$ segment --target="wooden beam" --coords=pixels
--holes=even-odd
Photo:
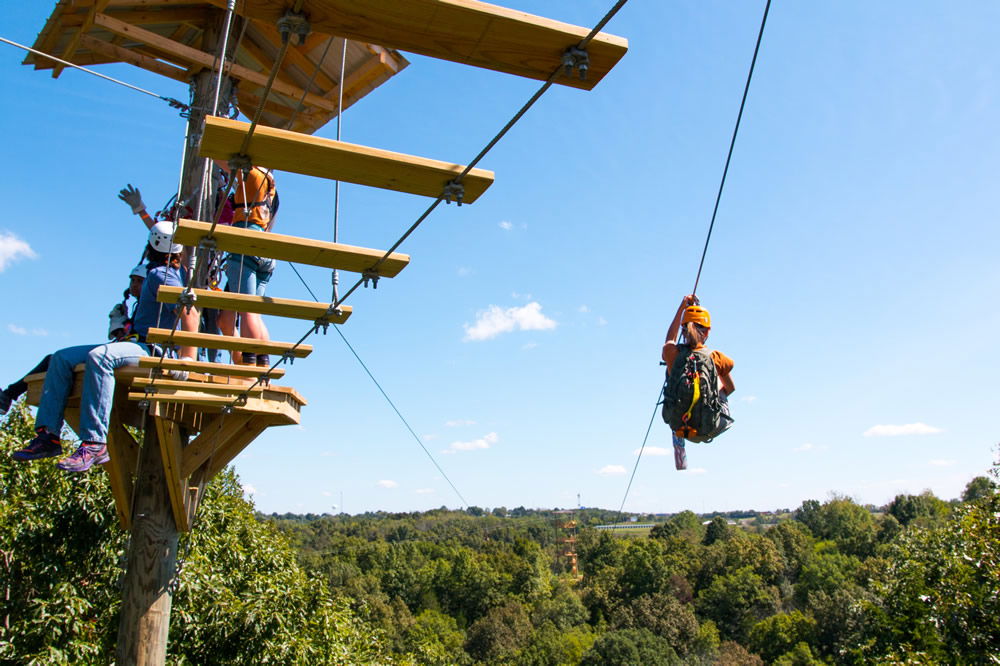
[[[245,313],[253,313],[337,324],[344,324],[352,312],[351,306],[341,306],[339,314],[329,312],[330,305],[311,301],[266,297],[247,294],[239,294],[206,289],[192,289],[192,293],[196,296],[198,306],[203,307]],[[161,286],[157,293],[157,300],[164,303],[177,303],[180,295],[184,291],[184,287]]]
[[[181,475],[189,477],[210,458],[226,442],[237,435],[248,426],[254,415],[235,412],[231,414],[219,414],[210,422],[204,425],[200,434],[184,448],[181,469]]]
[[[245,428],[231,438],[215,452],[211,459],[206,463],[205,472],[208,479],[212,478],[225,467],[269,426],[274,425],[274,421],[270,418],[265,416],[255,416]]]
[[[192,361],[177,359],[161,359],[157,357],[144,357],[139,359],[139,367],[154,369],[161,367],[165,370],[183,370],[219,376],[244,377],[257,379],[262,373],[264,369],[243,365],[237,365]],[[285,371],[281,366],[273,369],[270,375],[271,379],[278,379],[284,376]]]
[[[151,379],[147,378],[138,378],[132,382],[132,389],[145,389],[145,387],[152,386],[156,389],[165,388],[202,392],[209,394],[233,397],[246,393],[248,397],[261,397],[265,388],[263,384],[259,384],[251,389],[252,384],[244,384],[238,383],[224,384],[205,382],[173,380],[160,378]]]
[[[448,182],[455,178],[466,168],[462,165],[408,155],[269,127],[257,126],[246,151],[255,165],[314,176],[432,197],[439,197]],[[199,156],[226,160],[239,152],[250,125],[240,121],[208,116],[199,149]],[[464,203],[473,203],[494,181],[494,172],[473,168],[464,178]]]
[[[303,358],[309,355],[313,349],[311,345],[302,344],[297,346],[293,343],[266,341],[247,338],[200,333],[178,331],[156,328],[150,328],[146,338],[148,342],[169,343],[179,346],[192,346],[235,351],[241,351],[280,355],[287,351],[291,352],[295,358]]]
[[[183,445],[178,424],[154,414],[156,409],[150,409],[153,418],[159,439],[160,448],[169,497],[175,521],[178,531],[185,532],[190,531],[190,526],[184,500],[186,482],[180,475],[180,463]]]
[[[85,35],[81,40],[81,46],[116,61],[128,63],[154,73],[185,83],[189,81],[187,71],[143,54]]]
[[[303,238],[222,225],[217,225],[213,234],[218,249],[237,254],[260,256],[329,268],[335,268],[361,273],[367,270],[385,255],[383,251]],[[196,247],[203,237],[207,236],[211,227],[211,223],[182,219],[176,229],[173,242]],[[409,255],[393,253],[378,267],[378,274],[383,277],[395,277],[409,262]]]
[[[109,7],[106,15],[133,25],[157,25],[162,24],[185,23],[202,26],[208,18],[206,7],[202,6],[187,6],[183,8],[143,9],[125,9],[113,10]]]
[[[247,413],[268,415],[282,424],[297,424],[301,417],[299,411],[286,401],[271,400],[250,397],[243,406],[232,406],[233,400],[231,396],[221,396],[192,391],[186,391],[168,387],[164,387],[151,396],[141,392],[128,392],[128,400],[136,402],[146,400],[154,404],[170,404],[187,405],[200,412],[218,412],[231,405],[234,413]]]
[[[424,55],[545,81],[560,64],[563,51],[578,44],[589,32],[588,28],[576,26],[473,0],[304,0],[301,8],[309,17],[312,30],[416,53]],[[624,55],[628,47],[627,39],[599,32],[588,45],[590,63],[587,79],[581,81],[575,72],[568,76],[561,72],[555,79],[555,83],[588,90],[594,87]],[[244,16],[274,24],[282,15],[286,4],[269,0],[246,0],[236,10]]]
[[[108,4],[109,0],[95,0],[79,29],[74,34],[61,55],[62,60],[71,61],[81,39],[90,29],[93,25],[97,16],[104,8]],[[53,68],[52,77],[58,79],[66,65],[59,63]]]
[[[131,524],[131,516],[132,496],[134,488],[134,474],[138,457],[138,445],[122,424],[117,411],[113,409],[109,423],[107,440],[107,444],[110,461],[103,467],[107,473],[120,523],[124,529],[129,529]]]
[[[305,77],[311,77],[318,64],[311,61],[304,49],[305,45],[290,44],[286,52],[286,61],[298,67]],[[252,25],[256,32],[260,32],[262,37],[270,42],[276,48],[280,48],[281,37],[275,25],[259,21],[253,21]],[[332,79],[320,68],[315,77],[317,87],[321,90],[329,91],[338,84]],[[326,39],[335,39],[337,38],[325,34]],[[244,45],[248,41],[244,39]]]
[[[211,54],[169,39],[158,34],[118,20],[106,14],[97,14],[94,19],[94,24],[107,30],[163,51],[182,61],[211,70],[215,65],[215,57]],[[234,63],[227,71],[230,76],[266,87],[268,76]],[[302,90],[296,86],[277,80],[272,85],[273,90],[298,98],[302,96]],[[319,96],[307,93],[306,103],[335,112],[337,105]]]

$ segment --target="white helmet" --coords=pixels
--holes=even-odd
[[[129,277],[137,277],[145,279],[147,275],[147,269],[145,263],[139,263],[129,272]]]
[[[148,243],[156,251],[166,254],[177,254],[181,252],[183,248],[182,244],[172,242],[174,227],[173,223],[169,221],[159,221],[150,228]]]

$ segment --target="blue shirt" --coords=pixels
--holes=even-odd
[[[185,286],[180,269],[161,265],[148,270],[139,299],[134,318],[134,332],[144,338],[152,327],[172,329],[176,319],[175,306],[171,304],[161,304],[155,298],[160,285],[175,286]]]

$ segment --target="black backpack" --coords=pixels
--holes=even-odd
[[[663,391],[662,418],[675,434],[692,442],[709,442],[733,425],[733,420],[724,409],[718,386],[718,374],[709,350],[704,348],[692,349],[688,344],[677,345],[677,356],[669,369]]]

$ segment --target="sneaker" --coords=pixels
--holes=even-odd
[[[29,461],[62,455],[62,449],[60,441],[58,437],[45,431],[41,431],[33,439],[29,441],[25,447],[12,453],[11,457],[16,460],[21,461]]]
[[[251,352],[242,352],[242,357],[241,364],[254,366],[257,365],[257,357],[255,353]]]
[[[94,464],[101,465],[107,463],[110,459],[106,444],[98,443],[82,443],[74,453],[55,464],[58,468],[68,472],[84,472],[90,469]]]
[[[268,354],[258,354],[256,357],[256,365],[259,367],[270,368],[270,360]]]
[[[686,458],[686,448],[682,439],[681,444],[674,440],[673,449],[674,447],[675,469],[681,471],[687,469]]]
[[[0,416],[5,415],[9,410],[13,402],[11,397],[4,391],[0,391]]]

